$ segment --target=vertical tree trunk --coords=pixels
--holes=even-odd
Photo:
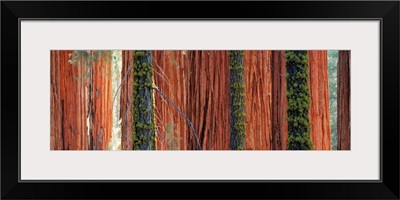
[[[136,150],[156,150],[155,141],[155,134],[154,107],[153,103],[154,98],[153,91],[153,74],[152,55],[152,51],[139,50],[134,52],[134,67],[133,98],[134,102],[133,115],[133,148]]]
[[[271,65],[272,71],[271,70],[272,85],[272,112],[271,116],[272,122],[272,150],[287,150],[287,132],[288,126],[286,118],[287,114],[287,106],[286,87],[287,89],[286,80],[286,64],[285,51],[272,51]]]
[[[331,150],[331,145],[330,116],[329,107],[328,66],[328,60],[327,51],[308,51],[309,57],[309,71],[308,69],[311,101],[311,106],[309,111],[311,126],[311,131],[310,135],[313,146],[313,150]]]
[[[112,78],[111,74],[112,60],[109,54],[105,55],[99,56],[98,60],[92,64],[92,90],[91,94],[92,102],[91,112],[92,114],[91,131],[92,131],[91,135],[93,147],[93,150],[105,150],[111,138],[112,132],[112,120],[113,122],[112,113],[113,108],[112,103],[113,99],[112,92]]]
[[[225,150],[229,149],[229,104],[222,104],[220,103],[229,101],[229,90],[224,88],[229,88],[229,76],[227,76],[229,68],[228,61],[228,56],[226,51],[189,51],[190,67],[187,72],[189,81],[188,84],[188,102],[187,115],[193,123],[195,130],[199,137],[202,149],[206,149]],[[190,133],[188,143],[188,149],[198,149],[194,135]]]
[[[351,138],[350,137],[350,58],[350,51],[339,51],[338,58],[338,83],[337,100],[338,104],[337,105],[338,109],[337,124],[338,126],[337,131],[338,137],[338,141],[337,150],[350,150],[351,148],[350,142]]]
[[[51,150],[86,150],[88,147],[87,134],[88,92],[87,94],[88,88],[87,70],[81,62],[78,62],[76,67],[69,63],[70,55],[74,51],[63,51],[52,50],[51,54],[51,116],[50,120],[51,128],[51,142],[50,146]]]
[[[153,51],[154,80],[156,87],[180,109],[183,113],[187,115],[188,83],[188,71],[190,64],[187,58],[188,56],[186,51]],[[157,136],[157,150],[175,150],[180,149],[185,151],[188,147],[188,142],[189,134],[193,134],[188,123],[182,115],[178,112],[174,106],[159,94],[155,93],[155,112],[158,135]]]
[[[271,74],[272,73],[270,65],[271,51],[247,50],[244,57],[244,78],[246,87],[245,90],[245,103],[246,101],[245,109],[246,117],[245,115],[246,127],[246,150],[261,150],[259,149],[267,150],[271,149],[271,91],[272,87]]]
[[[60,94],[61,94],[60,89],[61,91],[60,84],[60,75],[61,67],[59,61],[59,51],[52,50],[50,53],[51,55],[51,66],[50,70],[51,78],[50,76],[51,82],[50,88],[51,96],[50,102],[51,106],[50,127],[51,125],[50,142],[50,150],[62,150],[63,148],[62,127],[62,118],[63,116],[61,99]]]
[[[230,61],[230,105],[231,119],[230,126],[231,124],[230,135],[230,149],[235,150],[244,150],[245,148],[246,137],[245,133],[246,129],[245,122],[245,95],[244,72],[244,51],[229,51]]]
[[[129,50],[122,50],[122,60],[121,81],[121,85],[120,108],[121,130],[121,150],[133,150],[132,134],[132,130],[133,126],[132,121],[133,101],[132,95],[133,87],[133,51]]]
[[[289,150],[309,150],[313,148],[313,146],[310,137],[310,123],[309,118],[310,98],[310,94],[308,84],[308,56],[307,51],[286,51],[286,55],[287,79],[287,90],[288,108],[287,112],[288,128],[288,144],[287,146]]]
[[[190,128],[189,123],[185,119],[166,99],[159,95],[155,95],[157,127],[159,134],[157,138],[157,147],[160,149],[170,149],[195,150],[199,149],[212,150],[225,150],[229,149],[229,104],[223,103],[229,101],[229,78],[229,63],[227,51],[153,51],[154,57],[154,75],[155,83],[159,90],[165,94],[183,113],[193,123],[194,131]],[[167,127],[173,128],[168,132],[175,131],[174,135],[167,134]],[[198,135],[200,147],[194,134]],[[179,143],[170,141],[174,139]],[[170,143],[169,148],[167,143]]]

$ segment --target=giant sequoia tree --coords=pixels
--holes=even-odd
[[[308,84],[308,56],[307,51],[286,51],[287,80],[287,94],[288,106],[287,110],[288,132],[288,144],[287,146],[288,150],[309,150],[313,148],[312,143],[310,137],[310,122],[309,118],[310,98],[310,94]]]
[[[142,50],[140,51],[134,51],[134,56],[133,60],[134,64],[133,69],[134,69],[133,86],[133,99],[134,103],[133,110],[133,128],[132,132],[133,144],[133,149],[138,150],[156,150],[155,141],[155,126],[154,115],[153,106],[154,108],[153,99],[153,76],[152,53],[151,51],[146,51]]]
[[[245,102],[244,98],[245,94],[244,73],[244,51],[229,51],[230,61],[230,103],[231,107],[230,109],[231,117],[230,121],[231,126],[230,143],[230,149],[235,150],[245,150],[245,129],[246,131],[245,122]]]

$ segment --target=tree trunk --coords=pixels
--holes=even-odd
[[[286,82],[286,64],[285,51],[272,51],[271,65],[272,71],[271,70],[272,86],[272,112],[271,116],[272,122],[272,150],[287,150],[287,132],[288,126],[286,118],[287,116],[287,102],[286,91],[287,87]]]
[[[211,150],[229,150],[229,104],[220,102],[229,102],[229,76],[226,76],[229,72],[228,58],[227,51],[154,51],[154,57],[155,83],[159,90],[165,94],[182,112],[193,123],[194,131],[190,128],[188,121],[164,98],[159,95],[155,96],[157,122],[159,134],[157,138],[157,146],[160,149],[171,149],[194,150],[200,149]],[[195,134],[199,137],[200,147],[199,146]]]
[[[133,86],[133,51],[129,50],[122,50],[122,60],[121,81],[121,85],[120,108],[121,130],[121,150],[133,150],[132,133],[132,126],[133,128],[132,122],[133,100],[132,96]]]
[[[231,127],[230,132],[230,149],[235,150],[245,150],[246,137],[245,133],[246,129],[245,122],[245,95],[244,72],[244,51],[229,51],[230,61],[230,115],[231,119],[230,123]]]
[[[155,134],[154,107],[153,103],[154,98],[153,91],[153,74],[152,55],[152,51],[139,50],[134,52],[134,64],[133,71],[134,69],[133,94],[134,107],[133,110],[133,149],[138,150],[156,150],[155,141]]]
[[[111,75],[112,61],[111,57],[108,53],[107,55],[99,56],[97,61],[92,63],[92,73],[93,81],[91,97],[92,95],[92,103],[91,112],[92,116],[91,129],[92,132],[91,135],[93,147],[93,150],[106,150],[112,135],[112,120],[113,122],[112,113],[113,108],[112,103],[113,99],[112,92],[112,73]]]
[[[51,50],[51,119],[51,150],[83,150],[87,149],[87,125],[86,121],[87,113],[87,86],[88,81],[84,78],[85,72],[83,68],[79,62],[77,66],[73,66],[68,62],[69,56],[74,51],[59,51]]]
[[[188,51],[189,67],[187,72],[188,82],[188,90],[186,94],[188,96],[187,103],[187,115],[192,122],[196,133],[197,133],[200,141],[201,148],[208,150],[225,150],[229,149],[229,104],[221,104],[221,102],[229,102],[229,90],[224,88],[229,88],[229,78],[227,75],[229,70],[228,59],[229,59],[226,51]],[[189,134],[188,149],[198,149],[196,139],[193,134]]]
[[[337,123],[338,126],[337,131],[338,137],[338,141],[337,150],[351,150],[350,140],[351,142],[350,131],[350,58],[350,51],[339,51],[338,58],[338,81],[337,102],[338,102],[337,106],[338,110]]]
[[[111,59],[105,60],[101,58],[91,66],[82,58],[78,60],[75,67],[68,62],[73,51],[51,51],[51,145],[51,149],[58,150],[85,150],[90,149],[89,141],[88,137],[93,139],[93,149],[106,149],[109,140],[111,136],[112,115],[111,94],[111,78],[105,74],[110,70],[111,64]],[[89,85],[93,81],[93,86]],[[94,118],[89,118],[90,114]]]
[[[256,51],[245,51],[244,62],[244,78],[246,87],[245,90],[245,109],[246,117],[245,115],[246,127],[246,150],[261,150],[259,149],[267,150],[271,149],[271,125],[272,127],[271,118],[271,91],[272,87],[271,74],[272,73],[270,65],[271,51]]]
[[[288,128],[288,143],[287,148],[290,150],[309,150],[313,148],[313,146],[310,137],[310,122],[309,118],[310,98],[310,94],[308,84],[308,56],[307,51],[286,51],[286,60],[287,74],[287,90],[288,108],[287,112]]]
[[[308,70],[311,101],[311,106],[309,111],[311,130],[310,136],[313,144],[313,150],[331,150],[331,145],[330,116],[329,107],[328,66],[328,60],[327,51],[308,51],[309,57],[309,70]]]

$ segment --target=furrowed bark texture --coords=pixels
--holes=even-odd
[[[112,134],[112,127],[113,123],[112,114],[112,103],[113,99],[112,92],[112,76],[111,71],[112,63],[111,58],[100,57],[97,62],[93,63],[93,75],[92,106],[91,110],[92,114],[91,130],[92,130],[91,136],[92,138],[93,150],[105,150],[111,138]]]
[[[180,108],[192,121],[197,133],[201,139],[202,149],[229,150],[229,130],[230,110],[228,101],[229,95],[229,58],[226,51],[153,51],[154,59],[154,79],[156,86]],[[274,61],[270,60],[272,55],[272,51],[246,51],[244,59],[245,69],[246,94],[245,101],[250,103],[245,103],[246,118],[246,131],[249,135],[246,139],[246,149],[250,150],[269,149],[286,149],[287,133],[286,110],[287,103],[286,96],[286,78],[279,75],[285,73],[285,66],[284,51],[276,52]],[[155,94],[157,129],[159,133],[157,137],[157,149],[168,149],[166,129],[168,123],[174,123],[175,137],[179,138],[179,149],[197,149],[193,135],[186,120],[180,115],[172,105],[159,95]],[[272,116],[271,96],[273,67],[277,68],[278,74],[274,79],[275,83],[276,96],[280,99],[274,108],[277,114]],[[276,120],[275,138],[272,138],[272,120]],[[205,110],[207,101],[211,104],[212,112]],[[206,99],[205,91],[211,92],[212,98]],[[212,130],[204,134],[201,127],[205,127],[205,130]],[[273,142],[279,147],[271,147]],[[201,126],[205,122],[207,126]]]
[[[309,57],[309,69],[308,71],[311,102],[309,113],[311,125],[311,130],[310,135],[314,150],[330,150],[331,148],[330,114],[329,109],[329,105],[328,68],[327,51],[308,51]]]
[[[156,85],[169,99],[173,101],[192,123],[200,141],[201,148],[207,150],[225,150],[229,149],[229,70],[227,51],[153,51],[155,59],[153,63],[155,71],[154,80]],[[159,95],[155,95],[157,125],[160,136],[157,137],[157,143],[158,149],[167,149],[166,138],[166,128],[168,123],[174,123],[175,138],[180,138],[178,145],[179,149],[192,150],[199,150],[195,136],[188,123],[184,118],[172,105]]]
[[[122,61],[121,80],[121,84],[120,108],[121,130],[121,150],[133,150],[132,135],[132,117],[133,103],[132,99],[133,83],[133,51],[129,50],[122,50]]]
[[[272,140],[271,135],[272,131],[271,98],[272,88],[271,73],[273,73],[270,66],[271,62],[271,51],[245,51],[244,62],[244,66],[245,94],[245,109],[246,117],[245,115],[246,129],[246,150],[259,150],[261,149],[268,150],[272,148],[271,143]]]
[[[285,51],[272,51],[271,60],[271,65],[272,93],[272,112],[271,116],[272,122],[272,139],[271,150],[286,150],[287,146],[287,130],[288,126],[286,118],[287,116],[287,112],[286,81],[286,64]]]
[[[86,117],[87,117],[88,107],[87,103],[88,97],[87,95],[88,83],[87,79],[81,77],[85,71],[79,62],[77,67],[68,63],[69,55],[72,51],[53,51],[51,53],[51,133],[51,150],[81,150],[88,149]]]
[[[339,51],[338,58],[338,84],[337,99],[338,105],[337,103],[338,112],[337,121],[338,129],[337,127],[338,140],[338,144],[337,146],[338,150],[351,150],[350,123],[350,51]]]
[[[105,149],[111,136],[112,114],[111,95],[111,78],[103,75],[112,67],[110,61],[104,61],[100,57],[100,61],[94,64],[93,72],[91,72],[90,67],[86,66],[82,60],[78,61],[75,66],[70,64],[68,61],[70,59],[69,55],[74,51],[57,51],[53,50],[51,53],[51,137],[50,149],[54,150],[76,150],[99,149]],[[89,111],[93,117],[92,121],[88,121]],[[93,73],[91,82],[90,73]],[[92,81],[93,87],[89,86]],[[87,136],[90,131],[91,135]],[[92,91],[88,90],[92,87]],[[92,147],[90,141],[92,140]]]
[[[159,90],[163,92],[168,98],[176,104],[183,113],[187,113],[187,93],[188,89],[187,72],[189,67],[189,63],[186,52],[180,51],[153,51],[153,55],[154,81]],[[157,133],[157,150],[179,149],[186,150],[187,148],[187,139],[190,132],[189,127],[186,121],[172,105],[165,99],[158,94],[155,94],[155,110]],[[169,130],[171,135],[167,135],[167,127],[168,123],[170,128]],[[172,141],[175,136],[176,140]]]
[[[156,128],[155,143],[157,150],[179,149],[184,150],[199,150],[195,133],[198,137],[201,149],[208,150],[228,150],[230,145],[230,122],[231,118],[230,93],[230,59],[227,51],[152,51],[153,57],[149,62],[153,64],[154,84],[165,96],[149,90],[154,96],[154,120]],[[51,149],[105,149],[111,137],[112,123],[112,103],[113,99],[111,87],[112,79],[107,73],[112,63],[101,58],[93,66],[93,71],[80,60],[75,66],[68,63],[70,51],[51,51]],[[288,101],[286,95],[287,91],[286,64],[285,51],[244,51],[244,93],[245,129],[246,135],[245,150],[286,150],[288,145],[288,130],[287,115]],[[329,108],[326,51],[309,51],[308,85],[311,93],[309,114],[311,131],[310,136],[316,150],[330,149]],[[135,108],[140,108],[133,100],[134,82],[133,51],[122,51],[122,64],[120,96],[121,139],[121,150],[133,150],[133,113]],[[350,149],[349,107],[348,113],[341,112],[347,117],[348,136],[338,136],[340,141],[347,140],[349,147],[343,147]],[[346,78],[343,74],[338,76],[338,93],[341,94],[339,85],[344,83],[340,78]],[[341,90],[347,95],[347,104],[340,104],[349,106],[349,91]],[[185,117],[193,123],[194,132]],[[143,122],[140,129],[147,128]],[[182,112],[178,112],[171,102]],[[338,62],[343,62],[343,56]],[[349,78],[349,68],[346,74]],[[88,119],[89,111],[92,117]],[[338,96],[338,109],[340,103]]]

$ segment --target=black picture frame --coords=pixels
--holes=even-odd
[[[228,1],[213,2],[209,1],[198,2],[178,1],[171,2],[161,1],[157,2],[121,1],[116,2],[100,1],[58,1],[1,1],[1,54],[2,92],[1,165],[1,199],[120,199],[125,198],[146,199],[217,198],[238,199],[262,198],[277,199],[399,199],[399,56],[399,1],[394,1],[279,1],[256,1],[252,2]],[[381,76],[380,91],[381,160],[381,181],[337,181],[333,182],[315,181],[144,181],[140,182],[122,181],[114,181],[100,182],[96,181],[20,182],[19,171],[19,145],[18,134],[21,130],[20,117],[21,111],[20,62],[19,58],[20,50],[19,31],[20,19],[125,19],[140,19],[205,20],[224,19],[228,20],[311,19],[315,20],[324,19],[346,20],[353,19],[381,19]]]

